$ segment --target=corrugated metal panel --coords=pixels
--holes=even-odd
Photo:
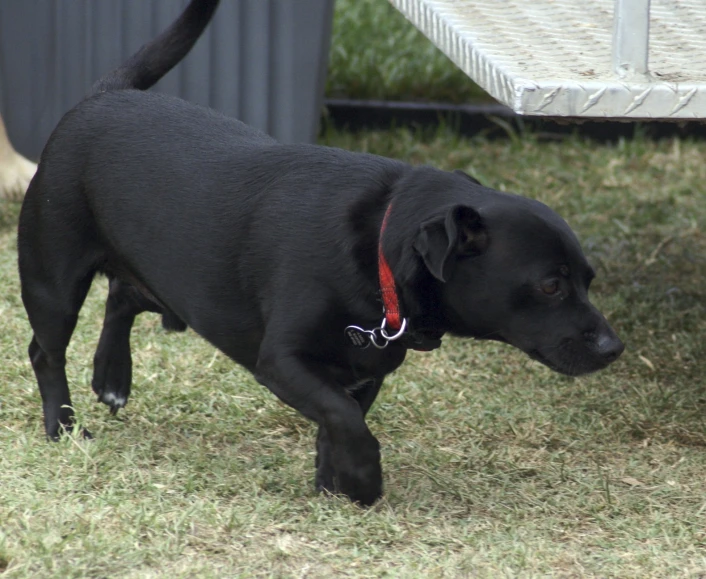
[[[334,0],[223,0],[209,26],[190,54],[153,89],[177,95],[190,101],[215,108],[268,132],[283,142],[311,142],[315,140],[322,102]],[[0,105],[12,143],[24,154],[36,158],[62,114],[79,102],[94,82],[169,25],[189,0],[1,0],[0,5]]]

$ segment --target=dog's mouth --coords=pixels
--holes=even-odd
[[[575,377],[589,374],[600,370],[608,366],[611,363],[592,355],[588,352],[581,351],[571,339],[565,339],[557,347],[553,348],[553,354],[551,357],[543,353],[538,349],[533,349],[525,352],[532,358],[554,371],[567,376]]]
[[[537,349],[533,349],[528,352],[529,357],[539,362],[553,370],[558,371],[556,365],[545,356]]]
[[[542,348],[552,352],[552,356],[545,354],[538,348],[526,348],[504,337],[499,331],[492,334],[484,335],[482,339],[487,339],[506,343],[519,349],[525,353],[534,360],[539,362],[553,371],[568,376],[576,376],[588,374],[604,368],[607,364],[596,365],[595,361],[588,360],[587,356],[575,351],[573,339],[568,338],[564,339],[557,345],[550,347]]]

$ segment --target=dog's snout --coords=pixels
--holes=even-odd
[[[624,344],[614,332],[610,331],[606,331],[599,334],[596,339],[596,351],[607,363],[611,363],[617,359],[623,352],[625,347]]]

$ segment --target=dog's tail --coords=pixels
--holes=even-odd
[[[130,89],[146,90],[153,85],[181,60],[185,57],[198,39],[209,22],[220,0],[192,0],[180,16],[167,29],[154,39],[143,46],[123,64],[96,82],[92,87],[91,94],[100,92]]]

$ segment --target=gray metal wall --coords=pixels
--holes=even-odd
[[[311,142],[315,140],[322,103],[334,0],[222,0],[211,23],[190,54],[153,89],[177,95],[190,101],[215,108],[261,129],[285,142]],[[171,23],[189,0],[0,0],[0,107],[12,142],[20,152],[36,159],[49,135],[63,114],[81,100],[95,80],[114,67]]]

